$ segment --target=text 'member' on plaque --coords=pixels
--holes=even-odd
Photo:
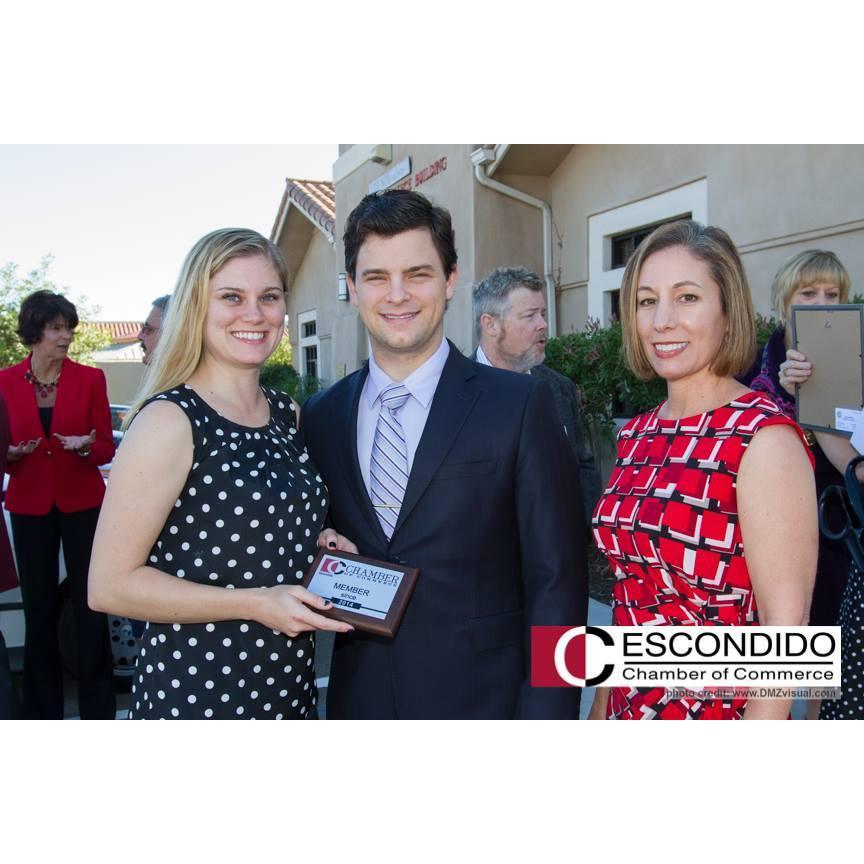
[[[360,630],[392,638],[398,629],[419,574],[419,569],[376,560],[345,552],[321,549],[301,582],[304,587],[332,603],[332,608],[325,611],[316,610],[327,617],[346,622]]]

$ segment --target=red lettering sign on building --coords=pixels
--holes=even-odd
[[[445,156],[437,160],[433,163],[427,166],[416,174],[414,180],[414,184],[415,188],[420,186],[433,178],[447,169],[447,157]]]

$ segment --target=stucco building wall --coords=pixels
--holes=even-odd
[[[563,235],[561,254],[562,285],[575,287],[564,291],[558,306],[562,332],[582,325],[587,304],[586,290],[589,277],[589,224],[591,217],[705,179],[707,186],[707,221],[727,230],[743,255],[757,311],[770,313],[770,283],[778,267],[792,255],[806,248],[826,248],[836,252],[852,274],[853,286],[864,283],[864,149],[858,146],[749,145],[727,146],[686,145],[628,146],[576,145],[551,175],[549,200]]]
[[[853,288],[864,289],[864,148],[859,146],[791,145],[511,145],[493,178],[549,202],[553,212],[552,273],[558,287],[558,333],[581,329],[590,315],[608,321],[609,293],[618,287],[623,270],[610,270],[608,258],[611,235],[684,212],[727,229],[743,255],[758,312],[770,314],[770,283],[777,268],[796,252],[808,248],[825,248],[836,252],[852,274]],[[344,271],[343,235],[345,219],[373,184],[410,156],[411,171],[391,184],[416,189],[451,211],[459,256],[459,278],[444,324],[448,337],[466,353],[474,348],[470,293],[472,284],[495,266],[522,265],[543,274],[542,223],[539,210],[477,184],[470,155],[478,145],[344,145],[334,169],[336,210],[335,247],[331,247],[316,229],[289,296],[290,332],[296,353],[298,314],[316,309],[321,377],[329,382],[359,367],[368,355],[368,342],[353,305],[337,298],[337,276]],[[374,146],[386,163],[355,158]]]

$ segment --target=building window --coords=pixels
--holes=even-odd
[[[303,364],[306,375],[317,378],[317,346],[312,345],[303,347]]]
[[[637,229],[621,233],[610,237],[611,251],[611,269],[624,268],[632,255],[644,239],[661,225],[682,219],[690,219],[693,215],[689,212],[677,216],[672,219],[665,219]]]
[[[602,326],[608,325],[613,317],[618,317],[619,300],[617,296],[627,261],[643,239],[659,225],[685,218],[692,218],[707,224],[707,179],[702,179],[593,215],[589,217],[588,270],[588,317],[599,320]]]
[[[317,310],[312,310],[298,314],[300,368],[299,370],[301,375],[320,378],[319,362],[319,351],[320,345],[317,333]]]

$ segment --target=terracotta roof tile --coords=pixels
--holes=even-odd
[[[332,240],[335,229],[335,190],[333,182],[304,180],[292,178],[286,178],[286,197],[296,206]]]
[[[96,322],[89,322],[98,329],[108,334],[112,344],[117,344],[137,342],[137,335],[141,327],[141,322],[135,321],[98,321]]]

